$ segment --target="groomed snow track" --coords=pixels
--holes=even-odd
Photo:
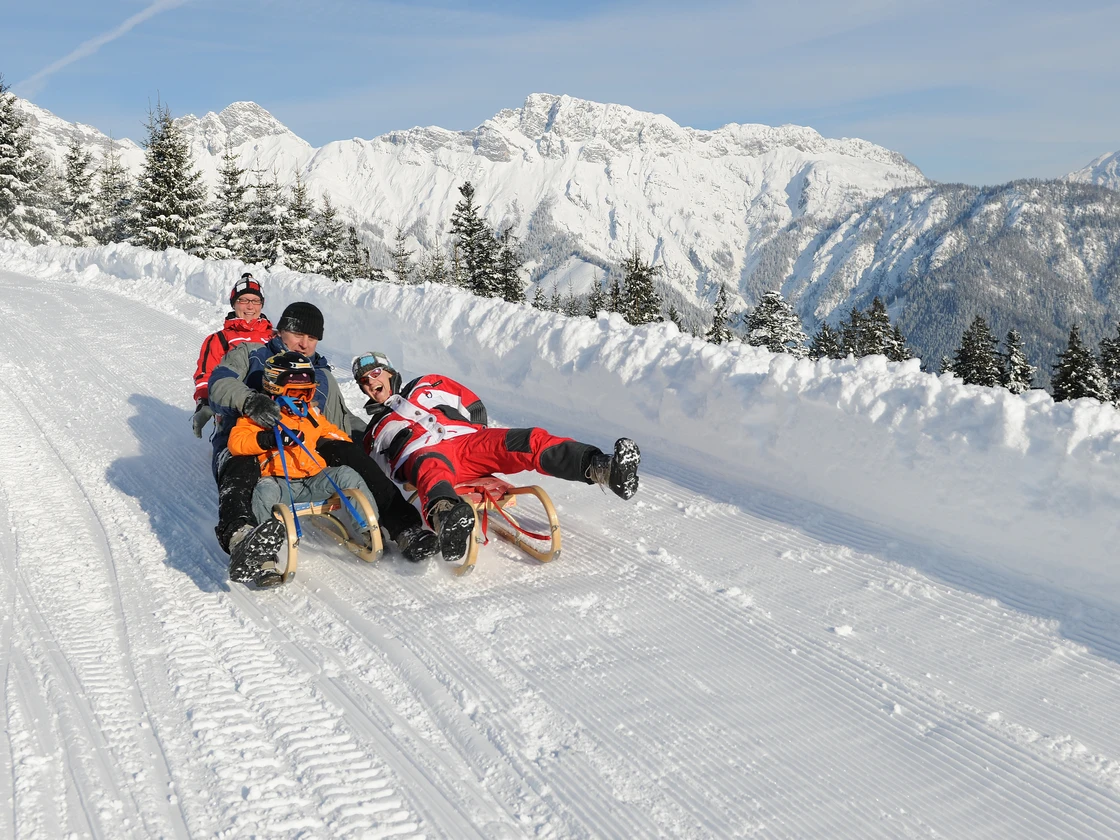
[[[1120,656],[1111,613],[1084,619],[1074,639],[1029,591],[943,558],[940,548],[892,539],[872,524],[727,477],[723,468],[681,467],[658,445],[646,446],[642,491],[630,505],[586,487],[545,480],[564,522],[565,556],[542,568],[502,544],[490,544],[470,578],[458,580],[437,562],[416,567],[391,554],[370,568],[324,540],[305,550],[295,583],[267,593],[230,585],[212,532],[215,502],[206,444],[189,435],[188,375],[204,331],[197,320],[169,315],[150,296],[0,270],[5,444],[0,449],[0,655],[5,715],[0,751],[0,835],[16,838],[373,837],[874,837],[1111,838],[1120,836]],[[592,418],[553,418],[552,429],[588,435]],[[525,423],[507,403],[500,421]]]

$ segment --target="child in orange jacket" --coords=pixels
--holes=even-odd
[[[263,379],[263,389],[279,403],[281,415],[280,424],[274,429],[267,429],[242,415],[230,431],[228,446],[231,455],[256,455],[260,463],[261,477],[254,490],[252,499],[253,513],[259,523],[273,523],[272,506],[278,503],[320,501],[337,492],[331,482],[343,489],[358,489],[375,505],[364,480],[348,466],[329,467],[316,448],[321,440],[350,440],[346,433],[328,420],[316,407],[313,399],[316,388],[314,366],[300,353],[284,352],[267,359]],[[253,568],[230,569],[231,579],[256,582],[259,587],[281,582],[275,570],[275,556],[263,558],[251,558]],[[280,543],[276,540],[276,547],[266,554],[274,555]],[[275,525],[269,525],[270,531],[276,531]]]

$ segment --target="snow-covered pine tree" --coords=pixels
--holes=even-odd
[[[287,220],[288,210],[279,185],[277,175],[274,171],[268,179],[258,170],[254,190],[254,197],[249,214],[249,237],[251,241],[252,262],[270,267],[280,264],[288,265],[285,249],[288,227]]]
[[[1120,405],[1120,324],[1117,324],[1117,336],[1103,338],[1100,343],[1099,354],[1099,364],[1109,390],[1111,400],[1115,405]]]
[[[285,263],[295,271],[302,272],[322,271],[320,267],[324,259],[315,242],[317,219],[312,201],[309,196],[306,185],[297,170],[294,183],[291,188],[287,209],[284,247]]]
[[[977,314],[963,335],[961,344],[954,355],[953,370],[967,384],[979,385],[991,387],[1001,383],[1001,372],[997,351],[998,341],[992,334],[984,318]]]
[[[103,224],[94,234],[100,244],[124,243],[129,237],[128,222],[131,214],[132,194],[132,180],[122,163],[110,137],[106,151],[99,170],[97,194],[98,214]]]
[[[901,362],[913,358],[913,354],[907,345],[904,337],[899,326],[897,324],[892,327],[888,345],[886,349],[886,355],[889,360],[897,362]]]
[[[422,282],[429,282],[443,284],[448,284],[451,280],[443,248],[437,238],[435,247],[425,253],[420,262],[419,271]]]
[[[411,285],[415,268],[412,259],[415,250],[407,249],[407,235],[399,224],[396,230],[393,250],[389,253],[390,261],[390,271],[398,284]]]
[[[597,318],[599,312],[607,310],[608,305],[606,293],[602,285],[598,280],[594,280],[591,285],[587,299],[584,314],[593,319]]]
[[[562,313],[570,317],[578,317],[582,315],[585,303],[582,296],[577,296],[574,291],[574,287],[570,277],[567,282],[567,293],[564,299]]]
[[[519,303],[525,300],[524,284],[522,278],[522,269],[523,265],[518,238],[512,233],[512,225],[505,227],[498,240],[498,252],[496,269],[497,287],[498,294],[505,300],[512,303]]]
[[[1078,325],[1073,325],[1070,330],[1067,348],[1059,354],[1053,370],[1052,383],[1052,394],[1055,401],[1063,401],[1091,397],[1107,403],[1111,398],[1109,388],[1095,356],[1081,340]]]
[[[535,308],[542,311],[548,311],[548,302],[543,291],[542,285],[538,283],[535,289],[531,304]]]
[[[806,352],[805,343],[807,339],[798,316],[784,299],[779,290],[773,290],[764,294],[758,305],[749,315],[746,323],[748,343],[754,346],[765,346],[772,352],[782,352],[791,354],[799,358],[804,356]]]
[[[57,214],[52,205],[53,177],[47,157],[34,146],[31,132],[22,114],[15,106],[16,99],[0,75],[0,236],[37,244],[54,241],[57,227]]]
[[[654,266],[644,260],[638,248],[634,247],[622,266],[622,314],[629,323],[636,326],[661,321],[662,298],[655,288],[655,278],[662,273],[662,266]]]
[[[947,374],[956,375],[953,365],[952,359],[948,356],[942,356],[939,363],[939,369],[941,375]]]
[[[624,296],[620,276],[616,273],[612,276],[607,299],[608,312],[623,314],[624,306]]]
[[[343,268],[345,276],[349,278],[363,278],[372,279],[370,253],[369,248],[363,244],[354,225],[347,225],[346,240],[343,252]]]
[[[822,322],[817,331],[812,338],[809,347],[809,356],[814,359],[821,359],[825,358],[838,359],[843,358],[845,354],[843,344],[842,336],[840,332],[834,329],[826,322]]]
[[[217,194],[211,212],[215,224],[211,235],[212,256],[219,259],[236,259],[248,262],[253,262],[254,251],[250,233],[250,207],[246,197],[250,187],[245,180],[246,170],[238,165],[237,158],[228,143],[218,173]]]
[[[865,355],[880,354],[890,357],[890,351],[894,343],[893,338],[893,330],[885,304],[880,297],[875,296],[865,318]]]
[[[316,264],[312,270],[335,281],[352,279],[345,274],[345,261],[343,255],[345,247],[345,225],[337,218],[337,212],[331,203],[329,195],[324,195],[320,209],[315,218],[316,225],[312,237],[312,248],[315,256]]]
[[[686,331],[683,324],[683,319],[674,304],[669,304],[668,308],[665,314],[665,320],[667,320],[674,324],[682,334]]]
[[[869,354],[868,348],[870,343],[868,339],[869,328],[868,319],[864,312],[857,308],[853,307],[847,320],[840,323],[840,331],[844,355],[850,354],[858,358]]]
[[[547,309],[552,312],[560,314],[563,312],[563,304],[562,297],[557,285],[554,283],[548,302]]]
[[[136,244],[156,251],[177,248],[203,258],[209,254],[208,230],[209,225],[206,189],[199,172],[194,169],[186,139],[173,120],[168,105],[159,103],[154,111],[150,111],[147,127],[148,135],[144,144],[146,151],[144,167],[137,183],[131,221],[132,241]]]
[[[721,283],[718,288],[714,304],[713,319],[712,325],[705,335],[705,339],[711,343],[722,344],[731,341],[734,336],[729,325],[727,292],[725,286]]]
[[[499,293],[495,264],[497,259],[497,242],[490,226],[481,216],[474,202],[475,190],[471,182],[467,181],[458,189],[463,198],[456,204],[451,220],[450,227],[461,263],[462,280],[466,287],[478,296],[493,297]]]
[[[1012,393],[1017,394],[1025,392],[1031,388],[1036,370],[1027,360],[1021,335],[1013,329],[1008,332],[1004,343],[1005,349],[1002,354],[1002,373],[1001,384]]]
[[[80,246],[92,246],[98,244],[97,234],[104,226],[94,188],[94,171],[92,167],[92,154],[83,149],[76,135],[70,139],[63,163],[63,192],[61,205],[62,226],[61,239],[68,244]]]

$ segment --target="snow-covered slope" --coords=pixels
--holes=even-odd
[[[801,217],[834,217],[894,188],[926,184],[923,174],[899,154],[859,139],[826,139],[808,127],[732,124],[711,132],[681,127],[665,116],[563,96],[532,94],[520,108],[504,110],[471,131],[453,131],[432,127],[393,132],[370,140],[352,139],[313,148],[253,102],[240,102],[200,118],[188,116],[179,121],[191,141],[195,162],[212,184],[228,142],[243,167],[273,173],[286,185],[300,172],[313,196],[329,193],[339,208],[387,242],[399,226],[410,230],[420,245],[431,247],[444,236],[463,181],[472,181],[489,220],[498,227],[513,223],[544,274],[559,270],[574,255],[602,275],[602,265],[620,263],[633,246],[668,266],[670,282],[690,301],[707,294],[712,280],[738,287],[740,273],[750,258],[781,226]],[[558,273],[544,278],[546,286],[562,278]]]
[[[1099,156],[1085,167],[1066,176],[1068,180],[1075,182],[1088,183],[1109,188],[1115,190],[1120,190],[1120,151]]]
[[[205,443],[189,435],[190,375],[199,342],[223,313],[222,299],[241,266],[120,247],[77,251],[0,243],[0,306],[9,339],[0,356],[7,383],[6,444],[0,451],[0,643],[6,730],[0,745],[0,822],[13,837],[697,837],[962,837],[1111,838],[1120,833],[1120,577],[1115,562],[1120,416],[1112,408],[976,388],[876,360],[811,364],[737,345],[714,347],[662,326],[633,330],[615,319],[569,320],[439,287],[341,286],[285,272],[264,278],[269,313],[298,298],[317,301],[327,315],[326,351],[344,371],[351,352],[377,345],[412,372],[434,367],[470,381],[506,425],[545,421],[553,430],[603,442],[626,430],[644,446],[643,488],[630,505],[588,487],[544,479],[564,522],[565,556],[541,568],[491,544],[472,577],[456,580],[435,562],[416,568],[391,555],[369,568],[334,547],[310,539],[295,582],[271,593],[228,587],[211,530],[215,503]]]

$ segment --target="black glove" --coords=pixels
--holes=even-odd
[[[257,442],[261,449],[266,450],[277,449],[277,444],[276,435],[274,430],[264,430],[257,433]],[[304,431],[296,431],[293,435],[286,431],[280,433],[281,445],[285,448],[296,446],[305,439]]]
[[[242,410],[242,414],[259,425],[267,429],[274,427],[281,419],[280,409],[272,399],[266,395],[255,391],[245,399]]]
[[[202,438],[202,432],[205,426],[213,416],[214,413],[209,406],[207,399],[204,398],[198,401],[194,414],[191,421],[194,435],[198,438]]]

